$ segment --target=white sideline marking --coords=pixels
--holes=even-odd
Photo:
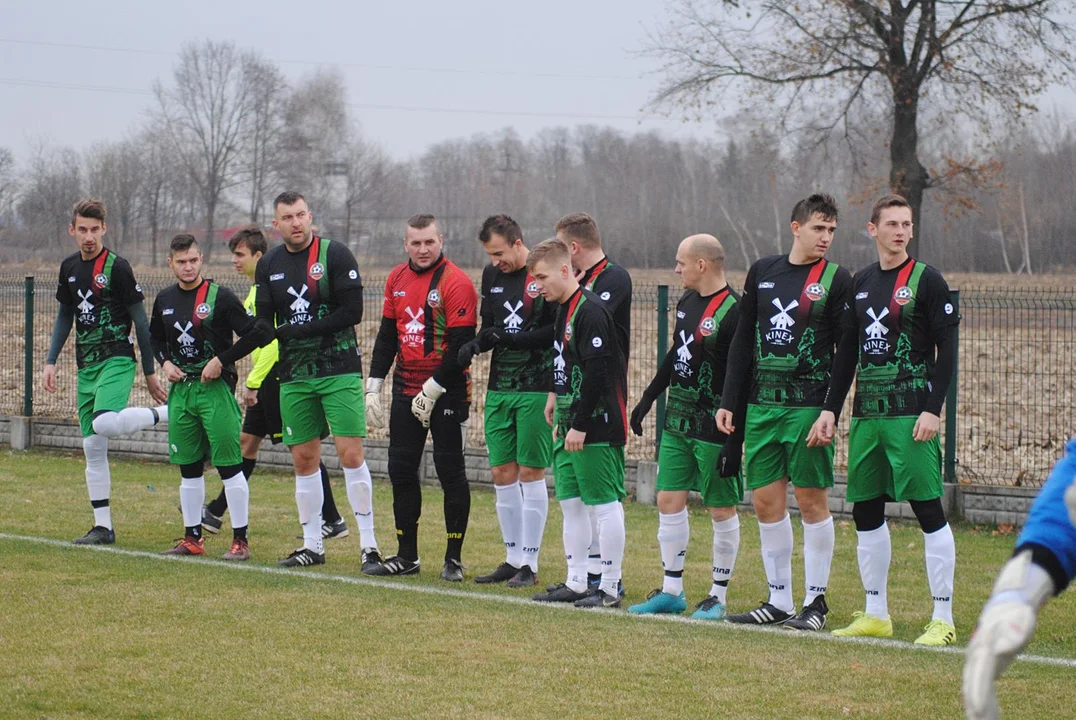
[[[92,551],[159,561],[186,563],[193,567],[206,566],[236,571],[348,584],[404,592],[474,600],[539,609],[603,615],[644,622],[660,622],[695,625],[715,629],[719,631],[767,633],[791,639],[801,639],[876,647],[894,650],[964,656],[964,647],[934,647],[917,645],[904,641],[876,638],[855,638],[834,636],[826,632],[798,632],[775,627],[744,625],[693,619],[685,615],[632,615],[622,611],[599,609],[581,611],[566,603],[537,603],[527,598],[483,593],[423,585],[407,584],[370,578],[232,562],[207,558],[168,556],[153,552],[98,545],[77,546],[67,541],[51,538],[4,533],[0,533],[0,540],[37,544],[76,551]],[[1027,663],[1076,669],[1076,659],[1023,654],[1015,660]]]

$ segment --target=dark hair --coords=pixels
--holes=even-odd
[[[903,207],[911,210],[910,203],[902,196],[895,194],[891,194],[883,197],[876,202],[872,209],[870,220],[871,224],[877,224],[884,209],[898,207]]]
[[[173,256],[177,253],[184,252],[193,247],[198,247],[198,243],[195,237],[191,234],[181,233],[173,237],[170,243],[169,250],[169,257]]]
[[[527,268],[531,272],[539,262],[558,262],[564,264],[570,264],[570,249],[565,243],[554,237],[541,242],[529,253],[527,261]]]
[[[244,244],[250,253],[252,255],[258,252],[265,254],[268,248],[268,244],[261,228],[257,224],[252,224],[242,228],[233,234],[229,240],[229,250],[234,253],[240,244]]]
[[[288,206],[294,205],[301,200],[305,201],[304,196],[298,192],[294,191],[284,191],[276,197],[273,204],[274,210],[281,204]]]
[[[832,196],[822,193],[816,193],[797,203],[793,209],[791,216],[791,221],[803,225],[815,214],[820,215],[824,220],[834,222],[838,221],[838,211],[836,202]]]
[[[420,230],[428,227],[436,223],[436,219],[434,215],[426,213],[414,215],[408,219],[407,224],[408,227]]]
[[[499,214],[488,217],[483,224],[478,236],[481,243],[486,244],[491,240],[492,234],[496,234],[505,238],[509,245],[514,244],[516,240],[522,240],[522,233],[519,225],[514,219],[507,215],[503,214]]]
[[[92,219],[96,219],[104,223],[106,218],[106,209],[103,201],[96,199],[85,199],[78,202],[73,206],[72,213],[72,227],[76,218],[81,217]]]
[[[555,227],[557,233],[563,233],[570,238],[588,249],[601,247],[600,233],[596,221],[587,213],[577,212],[565,216],[558,220]]]

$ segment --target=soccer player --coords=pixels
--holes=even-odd
[[[155,298],[150,325],[154,354],[169,382],[169,461],[181,468],[180,502],[186,533],[166,555],[205,555],[201,528],[205,496],[204,459],[208,453],[223,482],[232,513],[233,541],[224,560],[243,561],[250,559],[248,540],[249,490],[242,463],[239,439],[241,416],[234,394],[237,375],[233,364],[272,338],[272,326],[249,316],[236,296],[229,290],[201,277],[203,255],[193,235],[179,234],[171,240],[168,261],[178,283],[161,291]],[[232,334],[240,335],[240,340],[233,345]]]
[[[727,437],[718,432],[714,417],[721,398],[729,349],[738,321],[737,295],[728,287],[724,270],[724,249],[713,235],[699,234],[683,239],[677,251],[675,271],[686,291],[677,306],[675,333],[679,345],[671,349],[630,416],[630,424],[635,435],[643,435],[642,422],[657,397],[670,390],[658,461],[657,500],[659,514],[658,539],[664,574],[662,587],[652,592],[645,602],[628,607],[629,614],[683,613],[687,607],[682,577],[689,536],[687,501],[689,492],[697,489],[713,520],[713,582],[710,592],[697,606],[692,618],[718,620],[726,615],[726,595],[741,538],[736,507],[743,499],[743,481],[741,473],[742,436]],[[741,435],[744,408],[738,410]]]
[[[420,571],[417,531],[422,502],[419,474],[427,434],[432,434],[434,465],[444,493],[444,513],[447,542],[441,579],[458,583],[464,578],[461,554],[470,512],[470,489],[465,470],[464,453],[470,398],[470,372],[459,363],[459,349],[474,338],[477,321],[477,294],[469,277],[443,255],[443,238],[434,215],[420,214],[408,219],[403,246],[410,260],[394,268],[385,283],[383,315],[373,350],[365,395],[373,427],[385,426],[379,391],[395,358],[389,425],[389,449],[388,470],[393,491],[393,504],[398,540],[398,554],[385,560],[375,575],[413,575]]]
[[[41,382],[47,392],[56,392],[56,363],[73,325],[76,331],[77,397],[79,419],[86,465],[86,482],[95,525],[74,543],[82,545],[111,544],[116,540],[110,509],[110,470],[108,462],[108,438],[133,433],[167,421],[167,395],[155,374],[148,322],[143,305],[144,296],[128,262],[103,246],[102,241],[107,229],[104,203],[91,199],[78,202],[73,208],[69,234],[74,237],[79,250],[62,261],[56,295],[59,306]],[[144,374],[152,399],[162,405],[154,408],[126,408],[134,380],[136,367],[130,332],[134,324]]]
[[[563,512],[563,539],[568,568],[567,581],[533,597],[538,602],[572,602],[578,607],[620,607],[622,566],[626,539],[623,508],[626,425],[626,360],[620,348],[613,317],[594,292],[581,287],[571,267],[570,250],[558,239],[541,242],[528,256],[528,268],[545,300],[558,305],[554,336],[553,385],[556,393],[549,396],[545,410],[547,422],[553,426],[553,457],[556,495]],[[586,509],[593,507],[599,523],[602,573],[598,589],[589,589],[587,575],[587,551],[591,544],[591,523]]]
[[[744,429],[745,473],[759,524],[762,557],[769,586],[769,599],[750,612],[728,616],[730,622],[748,624],[781,624],[796,630],[820,630],[825,626],[828,609],[825,599],[834,545],[834,528],[828,505],[828,490],[833,484],[833,447],[808,445],[808,437],[826,398],[835,346],[850,323],[851,277],[847,270],[825,259],[837,226],[838,210],[832,197],[818,193],[797,203],[791,214],[792,249],[788,255],[765,257],[750,267],[740,305],[741,318],[731,348],[717,422],[719,431],[731,435],[736,429],[732,416],[746,391],[749,400]],[[793,602],[791,564],[793,533],[787,509],[787,488],[792,483],[803,523],[806,592],[801,611],[797,616]]]
[[[858,539],[857,556],[866,598],[865,612],[856,612],[852,624],[832,632],[838,636],[892,637],[893,629],[887,607],[887,580],[891,555],[890,533],[885,520],[885,502],[909,502],[924,535],[927,576],[934,603],[933,618],[916,644],[949,645],[955,641],[952,602],[955,555],[954,538],[942,505],[941,451],[938,436],[941,409],[952,377],[955,357],[955,330],[959,321],[946,282],[937,270],[910,257],[906,249],[914,233],[911,207],[903,197],[889,194],[876,202],[866,229],[876,243],[879,261],[858,271],[854,279],[854,331],[842,339],[834,365],[830,394],[812,432],[814,445],[828,445],[834,436],[836,420],[858,367],[849,440],[847,500],[852,503]]]
[[[1069,440],[1064,457],[1057,463],[1032,506],[1012,557],[1001,570],[990,597],[985,605],[967,650],[963,675],[963,692],[968,718],[972,720],[996,720],[999,715],[994,683],[1012,661],[1026,646],[1033,636],[1038,614],[1051,596],[1061,594],[1076,576],[1076,440]]]
[[[274,445],[282,443],[283,433],[279,401],[280,384],[276,365],[279,357],[277,341],[273,340],[268,346],[254,350],[252,354],[253,366],[246,379],[241,403],[246,408],[240,438],[243,472],[248,482],[255,468],[262,439],[268,436]],[[238,230],[229,240],[233,266],[238,273],[253,281],[257,263],[269,248],[261,228],[255,224]],[[324,463],[319,463],[324,500],[322,511],[323,526],[321,530],[323,539],[342,538],[349,536],[347,524],[339,514]],[[218,533],[222,526],[222,517],[228,506],[224,489],[203,511],[202,528],[212,533]],[[252,284],[243,304],[248,315],[255,316],[256,286]],[[322,429],[322,439],[328,435],[327,427]]]
[[[302,194],[288,190],[275,198],[273,227],[282,235],[284,243],[271,249],[256,265],[256,316],[275,325],[279,348],[280,412],[284,430],[283,440],[292,453],[296,476],[296,500],[303,531],[303,545],[278,563],[282,566],[305,566],[325,564],[322,510],[324,499],[320,468],[321,438],[326,425],[332,433],[350,501],[357,521],[362,551],[362,572],[368,574],[381,565],[374,529],[372,479],[362,451],[366,427],[362,382],[361,354],[354,328],[363,318],[363,288],[355,258],[344,244],[313,235],[312,215]]]
[[[489,574],[475,577],[476,583],[507,583],[510,588],[528,587],[536,583],[539,553],[548,511],[548,493],[544,474],[551,461],[552,438],[543,412],[551,386],[552,342],[535,349],[511,350],[512,336],[539,327],[552,326],[556,309],[541,297],[526,264],[529,253],[518,224],[508,215],[494,215],[485,220],[478,237],[491,262],[483,271],[481,283],[481,306],[482,330],[459,350],[459,364],[468,368],[475,354],[493,350],[489,373],[484,425],[492,477],[495,485],[497,514],[506,550],[506,560]]]

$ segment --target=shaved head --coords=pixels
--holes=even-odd
[[[681,249],[691,257],[705,259],[709,264],[723,267],[725,255],[722,245],[715,236],[708,234],[695,234],[684,239],[681,244]]]
[[[715,236],[708,234],[695,234],[686,238],[680,243],[676,255],[676,273],[685,289],[698,291],[705,295],[716,291],[725,285],[724,266],[725,255],[723,247]]]

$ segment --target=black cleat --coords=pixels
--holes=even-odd
[[[73,544],[80,545],[94,545],[113,544],[115,541],[115,534],[113,529],[109,529],[102,526],[94,526],[83,536],[72,541]]]
[[[783,624],[793,617],[792,613],[783,611],[778,609],[767,602],[763,602],[759,608],[748,612],[727,616],[726,620],[731,623],[742,624],[767,625],[775,624],[776,625]]]
[[[366,574],[377,576],[393,576],[418,574],[420,570],[420,560],[408,560],[398,556],[392,556],[382,561],[379,565],[372,567],[370,572]]]
[[[440,577],[442,580],[450,582],[462,582],[464,577],[463,572],[464,566],[459,560],[451,559],[447,559],[444,564]]]
[[[325,564],[325,554],[316,552],[306,548],[299,548],[291,553],[288,557],[278,562],[278,566],[285,567],[301,567]]]
[[[507,581],[507,586],[511,588],[527,588],[537,584],[537,577],[535,573],[528,565],[524,564],[514,576]]]
[[[223,523],[223,518],[215,515],[208,509],[208,506],[203,506],[201,517],[201,525],[204,530],[212,534],[217,534],[221,531]]]
[[[366,575],[378,575],[377,569],[382,566],[382,559],[377,548],[364,548],[362,551],[362,559],[361,572]]]
[[[344,538],[349,536],[349,530],[344,519],[342,518],[332,523],[324,523],[321,530],[323,540],[339,538]]]
[[[506,562],[505,562],[488,574],[475,577],[475,582],[479,584],[488,584],[505,582],[512,579],[518,573],[520,569]]]
[[[588,574],[588,578],[587,582],[589,591],[597,591],[600,586],[601,574]],[[618,581],[618,595],[622,600],[625,595],[623,580]],[[550,584],[546,586],[546,592],[552,592],[560,585],[556,584]]]
[[[551,590],[544,593],[540,593],[533,596],[533,600],[540,602],[569,602],[573,603],[588,596],[589,590],[582,592],[576,592],[563,583],[553,586]]]
[[[804,607],[798,615],[784,623],[783,627],[794,630],[807,631],[819,631],[826,627],[828,608],[824,595],[818,595],[809,605]]]
[[[611,595],[600,589],[589,594],[583,598],[574,602],[574,607],[585,608],[618,608],[622,605],[620,596]]]

